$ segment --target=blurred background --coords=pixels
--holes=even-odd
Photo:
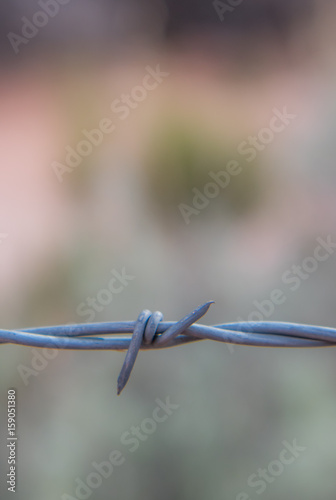
[[[167,320],[177,320],[208,299],[216,301],[202,322],[208,324],[257,319],[261,305],[278,288],[285,299],[270,308],[264,319],[335,326],[336,254],[314,264],[317,238],[336,240],[336,113],[335,2],[324,0],[252,0],[246,1],[136,0],[4,0],[0,7],[0,301],[1,327],[10,329],[87,321],[134,320],[142,309],[161,310]],[[84,498],[249,500],[263,496],[269,500],[295,498],[332,500],[335,496],[336,438],[335,349],[296,350],[243,347],[204,341],[172,349],[140,353],[130,380],[121,396],[116,396],[116,380],[124,358],[124,353],[61,351],[51,360],[29,347],[5,345],[0,350],[1,396],[1,498],[7,498],[7,390],[14,386],[18,392],[17,498],[34,500]],[[179,407],[133,452],[121,442],[122,434],[151,417],[157,400],[168,398]],[[278,458],[285,441],[294,442],[307,449],[259,494],[248,482],[248,478]],[[76,478],[83,480],[117,448],[126,459],[98,488],[76,497]],[[123,272],[132,277],[119,293],[106,293],[112,272]],[[223,178],[234,164],[236,169],[224,188],[209,175]],[[276,121],[277,131],[272,130],[273,117],[286,110],[293,118]],[[303,266],[307,269],[293,283],[293,266]],[[109,132],[92,132],[109,123]],[[87,304],[90,298],[96,300],[96,310]]]

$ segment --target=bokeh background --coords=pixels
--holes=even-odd
[[[213,324],[247,319],[256,308],[255,301],[267,300],[274,289],[281,288],[287,299],[266,319],[335,326],[336,255],[332,255],[292,292],[283,280],[284,273],[313,255],[318,238],[336,238],[336,113],[335,2],[320,0],[256,0],[216,3],[198,0],[71,0],[58,5],[58,12],[15,52],[8,33],[22,36],[23,24],[41,10],[41,4],[33,0],[4,0],[0,7],[0,273],[0,312],[2,329],[83,322],[89,318],[78,314],[78,307],[106,287],[113,270],[124,270],[135,278],[95,315],[95,321],[134,320],[142,309],[161,310],[167,320],[179,319],[205,300],[216,300],[202,322]],[[116,396],[116,380],[123,361],[124,353],[62,351],[41,370],[23,380],[21,367],[36,368],[36,351],[28,347],[5,345],[0,350],[1,498],[11,498],[7,488],[6,407],[7,389],[15,386],[18,394],[18,466],[17,499],[52,500],[75,497],[76,478],[85,479],[94,469],[91,462],[106,461],[111,451],[119,448],[126,460],[86,498],[229,500],[244,498],[327,500],[335,498],[336,438],[335,349],[297,350],[236,347],[205,341],[173,349],[140,353],[132,377],[121,396]],[[66,147],[76,147],[84,138],[82,129],[93,130],[105,116],[111,119],[116,128],[59,182],[52,165],[65,162]],[[225,170],[229,160],[236,160],[243,170],[186,225],[179,204],[192,205],[195,187],[203,192],[211,173]],[[152,415],[156,398],[167,399],[180,406],[133,453],[119,441],[123,433]],[[284,439],[307,448],[260,496],[247,482],[249,476],[279,457]],[[297,117],[249,163],[237,148],[270,124],[274,108],[285,108]],[[133,109],[124,121],[111,111],[111,103],[141,84],[148,66],[157,67],[170,74]]]

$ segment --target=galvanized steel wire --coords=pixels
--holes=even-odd
[[[128,350],[118,379],[118,395],[122,391],[128,380],[140,349],[158,349],[175,346],[206,339],[232,344],[268,347],[330,347],[336,345],[336,329],[325,327],[292,323],[267,321],[227,323],[211,326],[194,323],[207,312],[213,300],[200,306],[180,320],[176,322],[163,321],[163,314],[158,311],[152,313],[148,310],[143,310],[136,321],[106,322],[97,323],[75,324],[11,330],[0,329],[0,343],[7,343],[23,345],[41,348],[103,350]]]

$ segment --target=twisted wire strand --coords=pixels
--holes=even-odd
[[[128,350],[118,379],[118,395],[123,390],[129,378],[140,349],[158,349],[176,346],[207,339],[231,344],[266,347],[329,347],[336,346],[336,329],[325,327],[292,323],[267,321],[227,323],[211,326],[194,323],[207,312],[213,301],[210,301],[200,306],[177,322],[171,322],[163,321],[163,314],[158,311],[152,313],[148,310],[143,310],[136,321],[108,322],[64,325],[13,330],[0,329],[0,343],[8,343],[43,348],[66,349],[109,350]]]

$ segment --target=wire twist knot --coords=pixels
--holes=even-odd
[[[135,324],[134,330],[124,362],[118,378],[118,384],[117,391],[119,395],[125,386],[129,378],[137,357],[139,351],[142,345],[147,345],[152,344],[156,347],[164,347],[190,326],[202,316],[206,313],[213,301],[211,301],[199,307],[179,321],[169,327],[165,332],[158,336],[157,334],[158,324],[163,320],[163,315],[159,310],[153,313],[146,309],[141,312]]]

